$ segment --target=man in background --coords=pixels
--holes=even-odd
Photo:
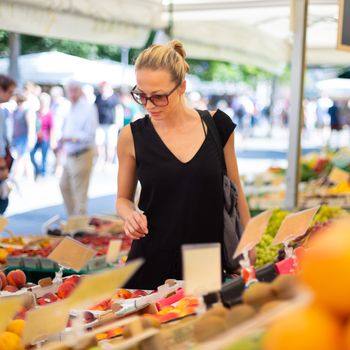
[[[89,183],[93,164],[93,160],[95,148],[95,137],[98,120],[97,111],[95,106],[87,101],[83,93],[82,86],[78,81],[70,81],[66,86],[66,93],[71,105],[64,118],[62,132],[62,136],[59,143],[66,155],[66,159],[63,166],[63,173],[60,182],[60,187],[66,209],[69,216],[74,215],[85,215],[87,212],[87,199]]]
[[[111,86],[108,82],[102,82],[99,87],[99,92],[96,97],[95,103],[97,107],[99,120],[99,133],[101,134],[101,138],[103,138],[100,143],[100,151],[99,149],[100,157],[105,161],[111,161],[113,157],[114,153],[110,152],[110,135],[113,131],[113,126],[115,126],[116,120],[116,108],[118,104],[118,99]],[[117,136],[117,130],[115,130],[114,140]]]

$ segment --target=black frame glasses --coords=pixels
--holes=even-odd
[[[164,107],[168,105],[169,101],[168,97],[181,85],[181,80],[169,93],[165,94],[155,94],[148,97],[147,95],[141,92],[136,92],[135,90],[137,87],[137,85],[134,86],[131,91],[131,95],[136,102],[141,105],[146,106],[147,102],[151,100],[152,104],[158,107]]]

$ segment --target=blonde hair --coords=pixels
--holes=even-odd
[[[187,72],[189,72],[189,66],[185,59],[186,57],[186,53],[182,43],[177,40],[173,40],[164,45],[154,44],[142,51],[137,58],[135,62],[135,69],[138,70],[145,69],[158,70],[160,69],[167,70],[171,75],[172,80],[176,82],[180,82],[184,79]]]

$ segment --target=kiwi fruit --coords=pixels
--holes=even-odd
[[[252,306],[258,309],[261,306],[270,301],[275,299],[275,296],[273,292],[271,284],[264,282],[257,282],[248,287],[248,289],[247,289],[243,292],[242,299],[244,303]]]
[[[256,313],[255,309],[251,306],[246,304],[242,304],[232,307],[228,312],[226,318],[226,322],[228,326],[229,327],[233,327],[240,324],[249,319],[253,317]]]
[[[262,306],[259,311],[261,313],[267,312],[275,308],[284,303],[283,301],[279,300],[273,300],[275,301],[271,301]]]
[[[206,315],[210,315],[217,316],[223,318],[225,318],[227,315],[229,311],[220,303],[213,305],[206,313]]]
[[[218,335],[226,330],[226,324],[225,320],[221,317],[213,315],[205,315],[197,321],[194,325],[194,335],[195,339],[199,342],[203,342],[208,340]]]
[[[297,284],[296,277],[293,275],[279,275],[279,276],[275,278],[271,285],[272,287],[273,292],[276,296],[278,299],[287,300],[285,299],[290,299],[296,296],[297,291]]]
[[[161,328],[161,324],[159,320],[158,320],[154,317],[143,316],[142,318],[141,316],[141,322],[143,329],[152,328]]]

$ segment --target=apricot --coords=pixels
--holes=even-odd
[[[25,321],[21,319],[15,319],[17,320],[13,320],[8,324],[7,329],[7,331],[10,332],[17,334],[20,337],[22,337],[23,333],[24,325],[25,325]]]
[[[21,270],[12,270],[14,271],[10,271],[7,276],[7,280],[9,284],[18,288],[19,289],[23,288],[26,283],[26,277],[25,273]]]
[[[23,350],[24,348],[21,342],[21,341],[20,337],[16,334],[11,332],[4,332],[0,333],[0,350]]]

